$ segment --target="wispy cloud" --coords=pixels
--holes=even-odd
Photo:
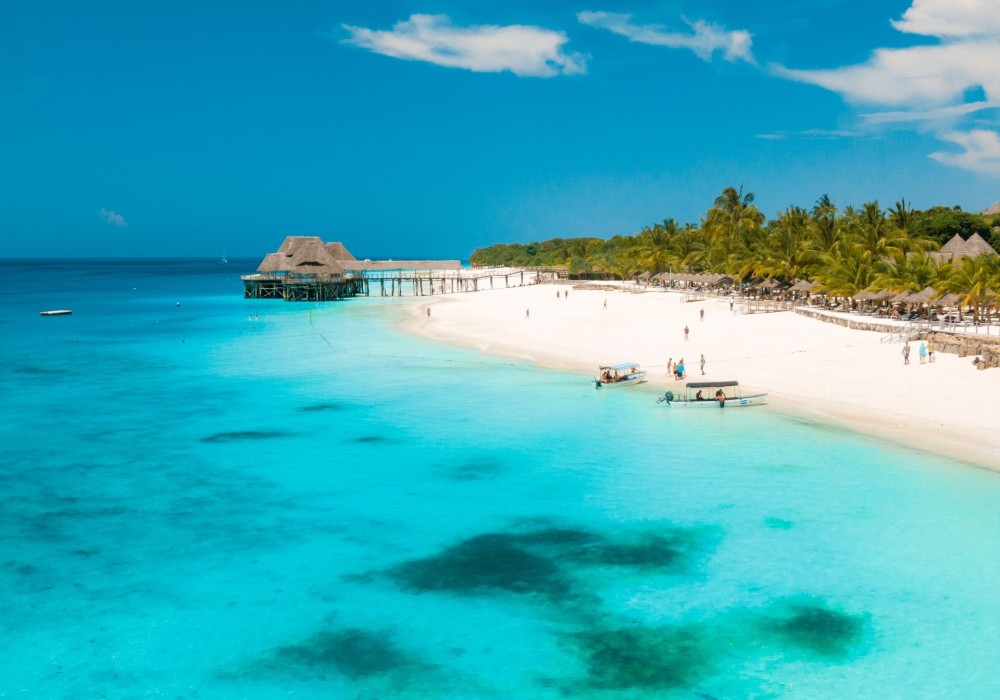
[[[478,72],[496,72],[509,71],[519,76],[544,77],[586,73],[586,57],[578,53],[568,53],[563,49],[569,40],[565,33],[528,25],[479,25],[462,27],[453,25],[449,16],[414,14],[407,20],[396,23],[391,30],[375,30],[344,24],[351,36],[344,42],[384,55],[407,60],[423,61],[446,67],[460,68]]]
[[[808,129],[803,131],[787,132],[783,131],[779,132],[759,134],[755,138],[767,140],[787,140],[795,138],[824,139],[829,139],[850,138],[862,136],[862,132],[857,131],[841,130]]]
[[[691,33],[673,32],[660,25],[643,25],[634,23],[632,15],[619,13],[585,11],[577,14],[577,20],[586,25],[606,29],[612,32],[626,37],[633,42],[691,50],[703,60],[709,61],[715,52],[721,52],[726,60],[732,62],[740,60],[755,64],[751,49],[752,43],[752,35],[746,30],[728,31],[723,27],[700,20],[691,21],[683,20],[691,29]]]
[[[884,124],[914,122],[931,124],[941,122],[952,122],[961,117],[981,111],[1000,107],[1000,102],[979,101],[927,110],[875,112],[860,114],[861,118],[868,124]]]
[[[941,139],[955,144],[961,148],[961,152],[933,152],[930,157],[944,164],[958,167],[975,172],[991,175],[1000,175],[1000,136],[997,132],[988,130],[972,130],[967,132],[952,132],[940,135]]]
[[[972,129],[968,116],[1000,105],[1000,0],[913,0],[912,5],[892,25],[900,32],[937,38],[938,44],[874,50],[867,63],[822,70],[799,70],[778,66],[772,66],[773,73],[789,79],[820,86],[839,94],[849,103],[861,106],[888,109],[861,114],[861,119],[868,125],[897,125],[931,132],[943,141],[957,145],[964,150],[956,153],[936,152],[930,156],[941,163],[981,173],[1000,175],[1000,163],[992,149],[999,137],[996,129]],[[994,115],[991,122],[1000,126]]]
[[[106,223],[110,225],[122,228],[127,227],[127,223],[122,215],[114,211],[103,208],[98,212],[99,216],[105,219]]]

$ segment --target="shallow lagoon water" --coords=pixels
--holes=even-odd
[[[686,413],[655,405],[655,391],[596,392],[585,377],[542,370],[401,335],[393,325],[409,300],[367,299],[323,305],[244,301],[238,274],[254,262],[92,262],[5,263],[0,305],[4,459],[0,467],[1,697],[342,698],[700,698],[987,697],[1000,695],[994,650],[1000,647],[1000,476],[775,414],[768,409]],[[69,307],[74,316],[41,318],[38,310]]]

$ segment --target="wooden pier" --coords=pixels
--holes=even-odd
[[[490,289],[515,287],[535,283],[540,274],[531,270],[505,268],[477,270],[399,271],[361,272],[349,275],[260,273],[242,276],[245,299],[281,299],[287,301],[334,301],[360,296],[426,296],[442,294],[472,292]]]

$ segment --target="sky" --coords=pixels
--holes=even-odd
[[[477,246],[563,237],[629,235],[666,218],[697,223],[725,187],[744,188],[769,219],[790,205],[809,208],[825,193],[840,207],[877,200],[887,208],[902,198],[918,210],[941,204],[980,212],[1000,196],[1000,0],[773,0],[754,4],[729,0],[383,0],[367,3],[334,0],[122,1],[3,0],[0,10],[0,257],[262,257],[290,234],[343,242],[358,258],[466,258]]]

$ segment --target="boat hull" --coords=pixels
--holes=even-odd
[[[596,388],[619,388],[625,386],[632,386],[647,382],[647,372],[642,371],[634,374],[627,375],[617,381],[611,382],[606,382],[600,379],[594,379]]]
[[[718,400],[713,399],[709,399],[697,401],[690,401],[682,398],[669,401],[660,400],[659,404],[677,408],[695,408],[699,409],[710,408],[720,408]],[[728,398],[725,400],[723,408],[752,406],[765,404],[767,394],[758,394],[746,396]]]
[[[59,310],[49,310],[40,312],[40,315],[45,316],[71,315],[73,310],[61,309]]]

